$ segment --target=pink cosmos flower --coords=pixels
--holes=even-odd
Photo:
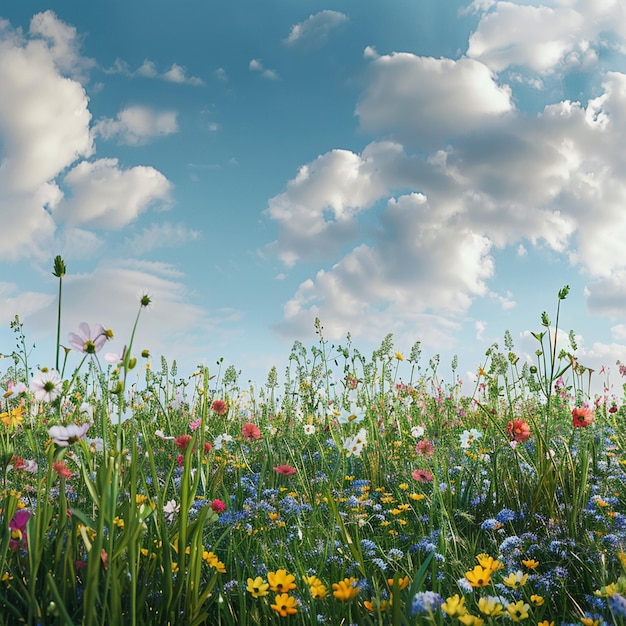
[[[594,411],[588,407],[574,407],[572,410],[572,417],[573,427],[587,427],[593,423],[594,419]]]
[[[189,426],[191,431],[193,432],[197,430],[200,427],[202,420],[201,418],[197,419],[197,420],[190,422]]]
[[[66,447],[76,442],[84,437],[91,426],[87,421],[86,423],[79,425],[72,423],[66,426],[56,425],[49,428],[48,434],[58,446]]]
[[[253,423],[249,422],[242,425],[242,434],[248,441],[257,440],[261,438],[261,431],[257,425]]]
[[[429,482],[433,481],[433,475],[430,471],[419,469],[417,469],[412,472],[413,479],[419,482]]]
[[[82,353],[93,354],[97,352],[103,347],[107,340],[113,336],[110,330],[106,330],[101,324],[96,324],[92,332],[89,325],[83,321],[79,326],[79,334],[73,333],[69,333],[68,338],[71,347],[75,350]]]
[[[287,476],[295,474],[297,472],[296,468],[293,467],[287,464],[283,464],[281,465],[276,466],[272,469],[278,473],[282,475]]]

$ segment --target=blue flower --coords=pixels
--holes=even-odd
[[[614,594],[608,598],[608,602],[611,612],[615,615],[623,617],[626,616],[626,599],[623,595],[619,594]]]
[[[442,597],[438,593],[430,591],[423,592],[418,592],[414,597],[412,603],[412,609],[411,611],[414,616],[417,613],[431,613],[437,609],[444,601]]]

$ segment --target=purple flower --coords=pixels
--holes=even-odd
[[[73,333],[69,333],[68,338],[70,344],[73,349],[82,353],[94,354],[102,348],[108,339],[112,337],[112,332],[106,329],[100,324],[96,324],[92,332],[89,325],[83,321],[79,326],[79,334]]]
[[[9,543],[9,547],[13,550],[17,550],[20,546],[25,545],[27,548],[27,537],[25,532],[27,523],[32,513],[24,509],[21,509],[16,512],[13,518],[9,523],[10,538]]]

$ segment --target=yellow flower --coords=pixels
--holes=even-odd
[[[405,576],[401,578],[398,578],[398,582],[399,590],[403,590],[405,589],[410,585],[411,581],[409,577]],[[387,582],[390,587],[393,588],[394,579],[392,577],[391,579],[387,579]]]
[[[614,595],[618,592],[618,587],[617,583],[612,583],[601,588],[601,589],[594,591],[594,595],[601,597],[608,597]]]
[[[584,626],[599,626],[601,620],[599,619],[585,618],[581,618],[580,620],[583,625]]]
[[[396,352],[395,354],[395,358],[399,361],[403,361],[404,359],[403,354],[399,352]]]
[[[286,617],[297,613],[297,609],[296,609],[298,602],[295,598],[290,596],[286,593],[276,595],[275,599],[275,603],[269,606],[282,617]]]
[[[534,594],[530,596],[530,601],[533,606],[538,607],[542,606],[543,605],[545,601],[543,597],[535,594]]]
[[[466,578],[472,587],[484,587],[490,584],[491,580],[490,578],[491,574],[491,570],[483,568],[481,565],[476,565],[473,570],[466,572],[465,575]]]
[[[255,579],[249,578],[247,580],[247,591],[255,598],[262,597],[268,595],[269,584],[263,580],[259,575]]]
[[[327,590],[324,584],[318,583],[320,584],[311,585],[309,587],[311,595],[314,599],[323,599],[327,594]]]
[[[17,407],[7,412],[0,413],[0,418],[4,423],[6,427],[11,429],[15,428],[20,425],[23,421],[24,417],[24,407]]]
[[[303,581],[309,586],[316,586],[322,584],[322,582],[318,577],[314,575],[308,576],[304,575],[306,576],[303,576]]]
[[[485,615],[493,617],[498,617],[504,614],[504,608],[499,598],[491,596],[481,597],[478,601],[478,607],[481,612]]]
[[[508,587],[514,589],[525,585],[528,577],[528,573],[524,573],[520,570],[511,573],[507,576],[502,578],[502,582]]]
[[[347,601],[353,599],[358,595],[359,589],[357,585],[358,579],[353,577],[345,578],[337,583],[332,583],[333,595],[338,601]]]
[[[467,614],[467,609],[465,606],[465,597],[458,596],[460,594],[454,594],[456,595],[447,598],[446,600],[441,606],[442,611],[451,617],[456,617],[462,616]]]
[[[459,621],[466,626],[482,626],[484,622],[480,617],[474,616],[468,613],[458,616]]]
[[[554,626],[554,621],[549,622],[548,620],[543,620],[543,621],[538,623],[538,626]]]
[[[203,560],[207,562],[213,568],[220,573],[226,573],[225,564],[219,560],[217,556],[212,551],[208,551],[204,550],[202,556]]]
[[[529,612],[530,606],[522,600],[514,603],[510,603],[507,607],[507,612],[509,616],[513,622],[519,622],[529,617]]]
[[[275,572],[270,572],[267,574],[269,585],[271,591],[283,593],[296,589],[295,578],[292,574],[288,574],[285,569],[279,569]]]
[[[523,565],[529,569],[534,570],[539,566],[539,562],[533,559],[527,559],[521,561]]]
[[[370,612],[373,613],[378,609],[381,613],[385,611],[389,604],[387,600],[380,600],[375,598],[371,601],[367,601],[367,600],[363,602],[364,607]]]
[[[480,566],[488,570],[492,573],[501,569],[504,567],[503,563],[486,554],[478,554],[476,558]]]

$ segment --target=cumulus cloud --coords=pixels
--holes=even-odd
[[[172,186],[165,176],[153,168],[146,166],[137,166],[127,169],[120,169],[118,159],[98,159],[93,162],[83,161],[74,167],[64,178],[64,182],[72,194],[60,202],[53,211],[54,218],[71,226],[83,225],[87,224],[95,228],[119,229],[130,223],[153,204],[168,205]]]
[[[467,53],[468,57],[479,60],[497,73],[511,66],[528,68],[539,73],[549,73],[559,69],[568,69],[597,63],[597,50],[607,47],[608,43],[602,37],[607,31],[616,30],[623,36],[626,32],[626,14],[620,2],[595,2],[587,0],[573,0],[553,7],[544,5],[518,4],[511,2],[476,2],[472,5],[479,11],[488,10],[487,14],[482,16],[477,28],[470,38]]]
[[[418,56],[408,53],[396,53],[378,57],[370,64],[367,86],[356,108],[361,128],[370,133],[388,133],[403,144],[429,146],[435,146],[462,132],[479,131],[514,109],[509,88],[497,84],[491,71],[483,64],[475,60],[464,58],[457,61]]]
[[[303,42],[312,43],[318,43],[325,40],[330,32],[338,27],[348,21],[348,17],[343,13],[331,10],[323,10],[319,12],[311,15],[303,21],[293,25],[288,36],[284,42],[290,45]]]
[[[125,108],[118,113],[115,119],[107,118],[98,121],[93,128],[93,132],[107,140],[116,138],[120,143],[128,145],[143,145],[153,138],[178,132],[177,113],[173,111],[156,112],[147,107],[134,106]]]

